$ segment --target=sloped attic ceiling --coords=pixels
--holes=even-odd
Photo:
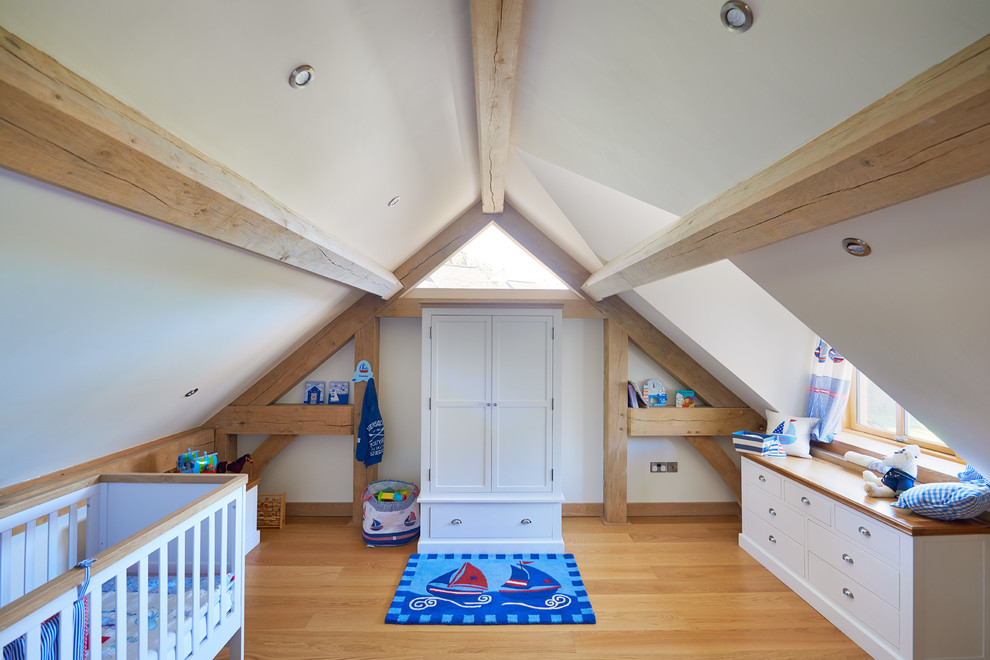
[[[246,0],[77,3],[70,0],[0,0],[1,25],[250,181],[326,232],[390,271],[478,198],[480,191],[469,3],[451,0],[396,1]],[[990,5],[983,0],[755,1],[756,27],[744,34],[729,34],[718,21],[719,1],[531,0],[525,3],[512,122],[507,199],[590,270],[699,204],[704,203],[990,31]],[[728,262],[698,275],[636,290],[636,307],[672,336],[717,376],[755,390],[740,393],[750,404],[790,405],[752,372],[788,361],[761,350],[749,350],[744,363],[730,333],[699,332],[727,311],[715,301],[699,316],[690,294],[672,301],[678,288],[689,293],[732,279],[720,292],[742,291],[759,300],[751,321],[769,313],[806,332],[802,325]],[[282,327],[247,337],[242,351],[223,365],[211,399],[183,408],[169,404],[153,426],[135,419],[114,432],[114,443],[88,447],[97,454],[197,424],[326,320],[346,305],[350,289],[325,282],[310,288],[324,296],[319,305],[307,298]],[[270,301],[283,298],[274,288],[252,304],[246,292],[265,279],[259,265],[240,281],[238,319],[268,318]],[[285,84],[289,69],[305,61],[316,68],[315,83],[303,91]],[[123,365],[99,374],[109,400],[124,383]],[[281,284],[286,290],[311,286],[295,272]],[[118,251],[140,250],[146,244],[120,236]],[[183,333],[202,316],[175,320],[174,336]],[[117,234],[109,229],[89,237],[95,243]],[[174,341],[166,350],[181,355],[185,348]],[[64,436],[73,424],[47,432]],[[180,375],[172,372],[167,380],[178,387]],[[71,381],[84,382],[80,366]],[[5,206],[2,222],[13,217]]]

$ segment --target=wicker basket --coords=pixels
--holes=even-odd
[[[257,528],[282,528],[285,520],[285,493],[280,494],[270,495],[259,494],[258,498],[257,513]]]

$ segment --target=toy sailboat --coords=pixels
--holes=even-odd
[[[432,580],[427,586],[427,591],[434,594],[441,594],[447,596],[474,596],[482,593],[487,590],[488,586],[487,580],[481,570],[466,561],[460,568],[448,572]]]
[[[512,572],[509,578],[499,589],[500,593],[520,595],[534,594],[540,597],[545,597],[550,592],[554,592],[561,587],[560,583],[548,574],[532,566],[527,566],[533,562],[520,561],[517,565],[511,566]]]

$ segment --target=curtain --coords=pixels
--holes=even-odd
[[[852,368],[847,361],[823,340],[820,340],[815,350],[811,380],[809,391],[807,417],[816,417],[820,420],[811,433],[811,438],[823,442],[830,443],[841,428],[845,409],[850,391]]]

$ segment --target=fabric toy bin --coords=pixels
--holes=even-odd
[[[420,525],[417,500],[419,489],[415,484],[397,480],[379,480],[368,484],[362,497],[362,538],[369,547],[403,545],[416,540],[420,534]],[[398,491],[405,490],[410,492],[410,498],[400,501],[378,501],[376,497],[378,493],[389,488]]]
[[[779,441],[775,435],[771,434],[763,434],[751,432],[741,431],[732,434],[733,445],[736,451],[740,453],[750,453],[762,456],[782,457],[786,455],[782,449]]]

